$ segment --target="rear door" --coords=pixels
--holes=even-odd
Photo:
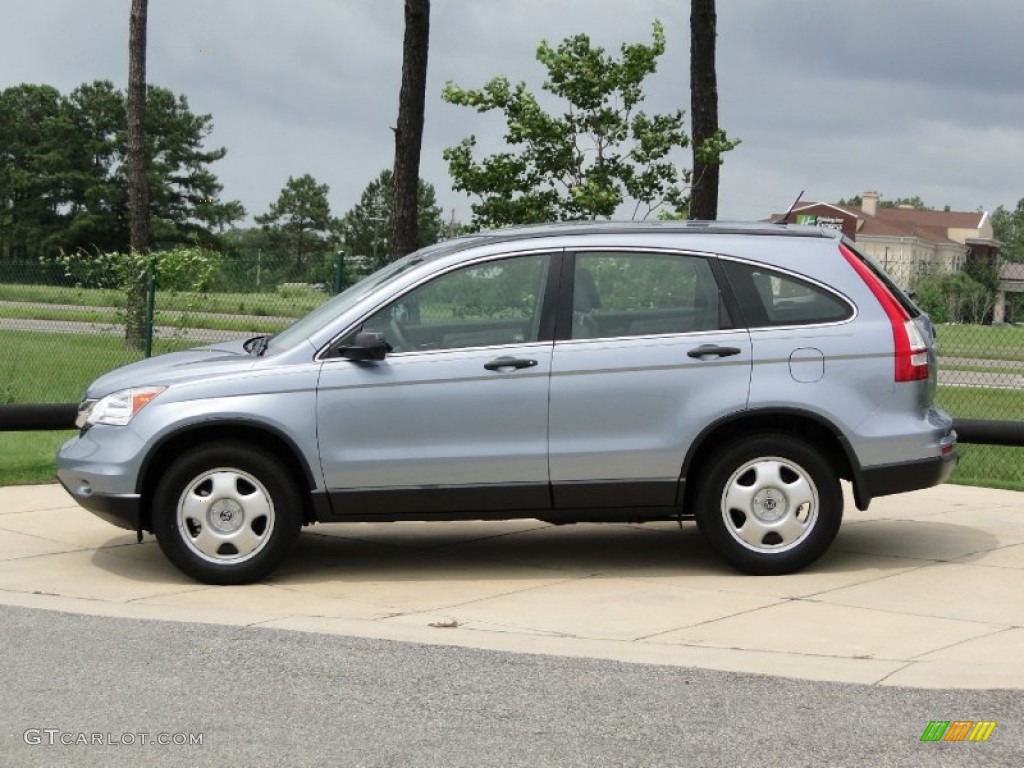
[[[702,429],[717,418],[746,407],[751,367],[751,343],[746,330],[734,328],[724,304],[709,258],[698,255],[650,251],[596,250],[578,252],[567,257],[562,277],[563,301],[551,366],[550,429],[550,468],[555,507],[563,509],[623,506],[676,506],[679,478],[686,451]]]

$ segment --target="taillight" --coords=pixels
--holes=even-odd
[[[844,245],[840,245],[840,249],[846,259],[860,276],[884,309],[891,325],[895,347],[895,382],[901,382],[928,379],[929,369],[927,345],[916,324],[903,307],[884,284],[867,265]]]

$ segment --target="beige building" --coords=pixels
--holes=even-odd
[[[880,207],[878,192],[864,192],[861,207],[823,203],[803,203],[796,206],[786,220],[790,223],[808,224],[839,229],[857,244],[858,248],[884,267],[903,287],[909,287],[917,276],[927,274],[948,274],[961,271],[969,259],[996,260],[1000,243],[994,239],[991,216],[987,211],[971,212],[936,210],[919,210],[910,206]]]

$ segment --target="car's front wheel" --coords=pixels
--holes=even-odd
[[[842,518],[843,499],[839,480],[833,468],[815,447],[800,439],[786,434],[762,434],[728,444],[717,451],[706,466],[707,473],[698,486],[695,515],[700,530],[720,556],[736,569],[756,575],[773,575],[794,572],[817,560],[828,548],[837,534]]]
[[[157,484],[153,500],[153,529],[160,547],[171,562],[186,574],[209,584],[242,584],[262,579],[281,563],[293,546],[301,526],[301,499],[294,480],[273,456],[263,450],[237,442],[217,442],[191,450],[173,462]]]

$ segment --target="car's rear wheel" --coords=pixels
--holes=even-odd
[[[794,572],[817,560],[828,548],[837,534],[842,518],[843,499],[838,476],[828,462],[814,446],[790,435],[765,433],[731,443],[716,451],[706,466],[706,475],[698,484],[695,515],[700,530],[721,557],[738,570],[757,575],[772,575]]]
[[[185,573],[205,583],[218,584],[243,584],[264,578],[281,563],[293,546],[301,526],[301,499],[294,480],[271,454],[254,447],[235,442],[219,442],[191,450],[172,463],[156,486],[153,502],[153,529],[161,548],[170,561]]]

